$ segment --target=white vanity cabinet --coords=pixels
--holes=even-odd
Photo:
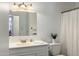
[[[9,55],[14,56],[48,56],[48,45],[38,45],[40,46],[36,46],[26,47],[22,47],[9,49]]]

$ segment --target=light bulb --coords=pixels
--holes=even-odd
[[[20,6],[21,9],[25,9],[26,8],[26,4],[25,6],[24,1]]]
[[[14,10],[17,10],[19,8],[17,4],[15,2],[12,6],[13,11]]]
[[[32,8],[33,10],[32,5],[33,4],[28,4],[27,7],[27,9],[31,10]]]
[[[25,7],[25,5],[22,5],[19,7],[24,9]]]

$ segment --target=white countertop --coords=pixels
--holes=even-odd
[[[9,49],[18,48],[26,47],[30,47],[39,46],[47,45],[49,44],[41,40],[35,40],[32,42],[21,43],[20,41],[14,42],[9,42]]]

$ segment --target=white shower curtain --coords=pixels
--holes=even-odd
[[[60,33],[61,31],[60,35],[61,45],[62,49],[62,53],[69,56],[78,56],[79,54],[79,10],[78,9],[76,10],[71,11],[63,13],[62,12],[61,25],[61,30]]]

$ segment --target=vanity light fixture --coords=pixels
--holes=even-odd
[[[21,3],[18,4],[14,2],[13,6],[11,6],[15,9],[24,10],[31,10],[32,8],[32,4],[30,3],[23,3],[25,2]]]
[[[26,8],[31,10],[32,8],[32,4],[28,4],[27,6],[28,7]]]

